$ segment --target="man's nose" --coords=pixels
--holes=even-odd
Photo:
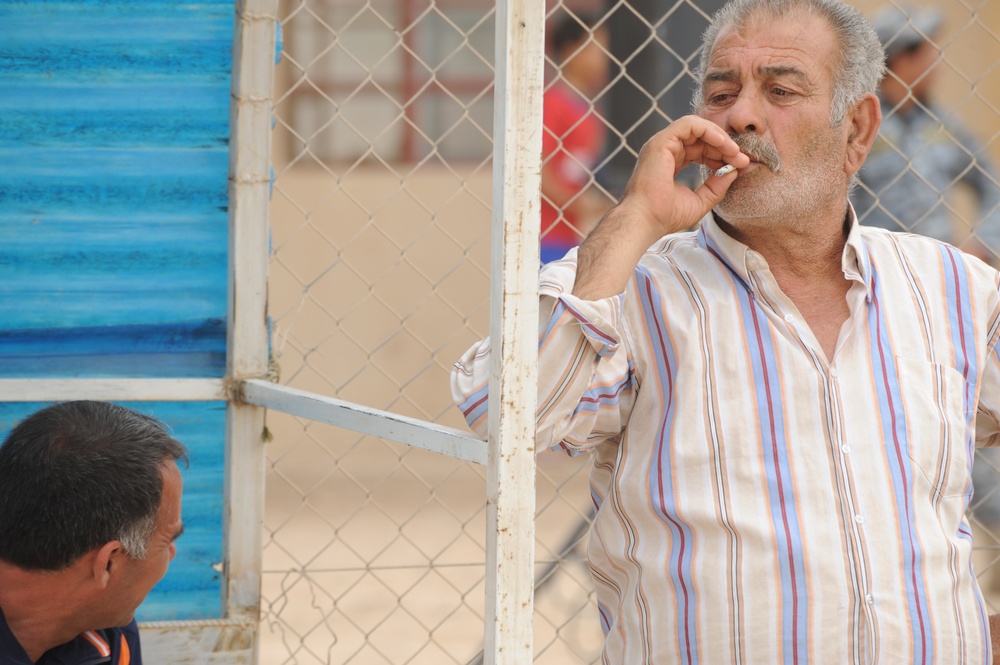
[[[739,94],[729,109],[727,117],[728,130],[732,133],[738,134],[751,133],[762,133],[766,125],[766,110],[759,95],[750,90],[744,89]]]

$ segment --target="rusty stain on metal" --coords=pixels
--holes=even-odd
[[[252,630],[237,628],[225,628],[220,632],[213,651],[218,652],[246,651],[251,649],[253,644],[253,634]]]

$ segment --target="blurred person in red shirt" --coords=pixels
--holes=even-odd
[[[557,78],[545,91],[543,103],[543,156],[541,186],[542,199],[541,260],[543,264],[561,258],[570,249],[578,245],[613,202],[593,186],[593,171],[603,151],[605,126],[592,101],[607,85],[609,73],[609,27],[601,22],[601,16],[586,14],[565,14],[555,25],[550,35],[550,48],[559,70]]]

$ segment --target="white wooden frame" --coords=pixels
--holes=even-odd
[[[267,289],[271,163],[270,147],[274,82],[278,0],[237,0],[233,59],[230,152],[230,238],[229,303],[227,377],[230,381],[267,376],[268,363]],[[252,627],[246,632],[232,635],[238,640],[233,651],[249,646],[248,662],[254,664],[259,660],[257,652],[263,541],[263,509],[265,473],[264,409],[233,400],[227,404],[225,511],[224,603],[227,618]]]
[[[537,292],[543,73],[544,3],[539,0],[498,0],[496,11],[496,48],[491,309],[491,338],[493,342],[488,443],[461,431],[268,383],[267,292],[271,128],[277,0],[237,0],[233,59],[230,154],[230,246],[227,379],[0,379],[0,402],[59,401],[82,398],[130,401],[227,400],[223,619],[142,624],[146,662],[256,665],[260,592],[265,457],[263,439],[265,408],[286,412],[488,466],[487,590],[484,662],[488,665],[529,664],[533,655],[535,465],[534,448],[538,307]]]

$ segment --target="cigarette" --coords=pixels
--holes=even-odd
[[[736,170],[736,167],[730,164],[726,164],[714,172],[717,177],[723,177]]]

